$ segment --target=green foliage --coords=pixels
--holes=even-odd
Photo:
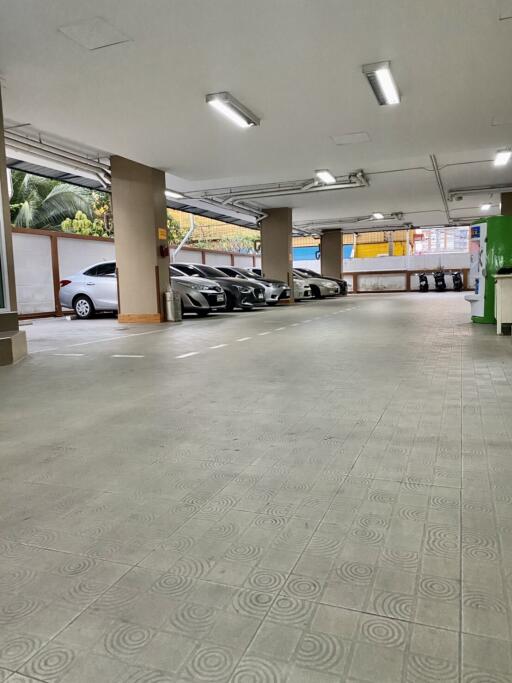
[[[256,232],[254,237],[242,235],[235,235],[213,240],[191,240],[191,246],[202,249],[212,249],[221,251],[245,253],[258,253],[259,234]]]
[[[167,222],[168,240],[169,244],[176,246],[180,244],[187,232],[186,228],[180,226],[180,224],[177,220],[172,217],[169,210],[167,210]]]
[[[61,225],[63,232],[70,232],[88,236],[107,237],[111,236],[105,228],[105,224],[103,220],[99,218],[95,218],[92,222],[84,212],[77,211],[74,218],[68,218],[62,221]]]
[[[12,179],[13,191],[10,204],[11,220],[14,225],[20,227],[59,229],[62,221],[70,215],[75,215],[78,210],[92,218],[91,192],[84,188],[78,187],[14,170],[11,175]]]

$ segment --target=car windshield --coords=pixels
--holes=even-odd
[[[170,266],[170,274],[171,276],[182,277],[184,276],[184,273],[178,269],[172,266]]]
[[[255,278],[259,277],[258,275],[247,270],[242,268],[238,268],[237,271],[241,276],[248,278]]]
[[[192,266],[184,264],[177,264],[176,269],[180,271],[182,275],[185,274],[192,277],[203,277],[202,273],[198,271],[195,267],[196,266]]]
[[[231,277],[241,277],[241,276],[240,272],[232,268],[223,266],[222,269],[223,273]]]
[[[294,270],[293,272],[295,276],[299,277],[300,278],[307,278],[308,276],[297,270]]]
[[[303,273],[304,273],[313,277],[319,277],[320,275],[320,274],[312,270],[306,269],[301,269]]]
[[[202,266],[198,266],[198,270],[206,277],[214,278],[222,277],[226,277],[225,273],[217,269],[210,266],[204,265],[200,265]]]

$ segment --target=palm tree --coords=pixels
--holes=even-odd
[[[62,220],[70,216],[74,216],[78,210],[92,218],[92,198],[89,190],[58,181],[45,178],[14,170],[12,174],[12,185],[13,191],[10,203],[11,215],[11,221],[16,227],[60,229]]]

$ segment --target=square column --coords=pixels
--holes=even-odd
[[[116,156],[112,156],[111,161],[112,183],[112,202],[115,237],[116,262],[118,277],[119,323],[151,323],[164,321],[164,293],[169,286],[169,262],[165,192],[165,172]]]
[[[512,216],[512,193],[501,193],[501,215],[506,216]]]
[[[291,295],[289,300],[293,302],[293,264],[292,241],[292,208],[276,208],[267,211],[268,217],[263,221],[261,229],[261,255],[262,273],[264,277],[286,282],[290,287]]]
[[[320,248],[321,264],[321,274],[327,277],[342,278],[343,263],[342,256],[342,232],[339,228],[335,230],[327,230],[321,234]]]
[[[6,163],[1,92],[0,88],[0,365],[7,365],[15,363],[27,354],[26,332],[19,330],[17,308],[16,292],[10,214],[9,198]]]

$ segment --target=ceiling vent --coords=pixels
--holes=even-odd
[[[108,22],[100,17],[94,17],[94,18],[59,27],[59,31],[72,41],[89,50],[92,51],[128,42],[132,40]]]

